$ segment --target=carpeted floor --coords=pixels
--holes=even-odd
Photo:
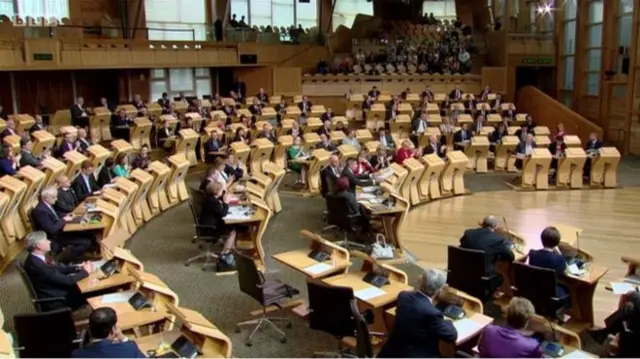
[[[310,330],[302,320],[292,315],[293,329],[285,329],[289,341],[283,345],[269,329],[254,336],[253,347],[247,347],[243,344],[246,333],[234,333],[235,323],[249,319],[249,312],[260,307],[253,300],[239,291],[236,275],[217,276],[212,272],[203,272],[197,264],[187,267],[183,265],[184,260],[198,253],[198,246],[190,242],[193,232],[191,215],[185,203],[162,214],[140,229],[129,242],[128,247],[144,263],[146,271],[159,275],[179,296],[181,305],[201,312],[233,340],[233,355],[237,357],[311,357],[315,351],[333,350],[336,346],[335,339],[326,334]],[[302,293],[301,298],[306,298],[305,279],[303,275],[276,263],[270,256],[275,253],[307,246],[307,240],[300,238],[298,234],[301,229],[320,230],[324,224],[320,215],[323,205],[321,197],[309,198],[283,193],[281,196],[283,211],[272,219],[266,232],[263,241],[267,255],[267,267],[270,273],[300,289]],[[0,277],[0,305],[7,320],[7,328],[11,329],[11,319],[14,314],[32,311],[27,291],[14,267],[10,266]],[[473,192],[510,189],[503,183],[514,176],[497,172],[482,175],[472,174],[466,176],[466,185]],[[619,166],[619,186],[640,186],[640,158],[625,158]],[[399,266],[408,273],[411,281],[416,279],[420,271],[413,263]],[[200,174],[194,173],[189,176],[189,185],[197,185]]]

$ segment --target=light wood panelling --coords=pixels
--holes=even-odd
[[[234,75],[240,79],[245,83],[248,96],[253,96],[258,93],[260,88],[263,88],[269,94],[274,94],[273,83],[274,85],[273,78],[274,73],[271,67],[258,67],[244,68],[240,67],[234,69]]]
[[[409,251],[418,258],[421,264],[438,268],[446,268],[447,258],[446,245],[457,245],[462,234],[465,229],[477,227],[477,223],[486,215],[491,214],[501,217],[506,217],[510,230],[519,234],[539,249],[539,234],[544,227],[555,224],[565,224],[583,229],[579,244],[580,248],[592,254],[598,264],[608,266],[610,270],[601,281],[596,291],[594,302],[596,324],[601,324],[603,319],[617,308],[618,297],[604,290],[604,286],[623,277],[626,272],[626,266],[619,260],[622,255],[640,252],[640,241],[637,234],[640,230],[640,223],[637,219],[637,214],[640,209],[640,188],[625,188],[609,190],[513,192],[509,191],[486,192],[440,200],[412,209],[406,217],[400,231],[403,242]]]
[[[507,93],[507,67],[482,67],[481,71],[482,81],[483,86],[486,85],[490,86],[493,92],[504,94]]]
[[[273,67],[273,83],[274,93],[291,96],[302,93],[302,88],[301,84],[302,76],[301,69],[297,67]]]

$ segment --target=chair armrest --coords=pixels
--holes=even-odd
[[[217,227],[210,225],[206,225],[194,224],[195,229],[196,228],[203,229],[216,229]]]
[[[44,303],[58,301],[63,301],[67,299],[64,297],[53,297],[51,298],[44,298],[32,299],[32,302],[35,303]]]

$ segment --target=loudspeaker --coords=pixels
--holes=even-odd
[[[628,57],[624,57],[622,60],[622,67],[621,72],[626,75],[630,74],[629,73],[630,62],[630,58]]]
[[[255,54],[241,54],[240,57],[240,64],[257,64],[257,55]]]

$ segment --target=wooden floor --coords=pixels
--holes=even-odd
[[[455,197],[432,202],[412,209],[406,218],[400,232],[403,244],[419,261],[419,265],[446,269],[446,246],[458,244],[461,235],[465,229],[475,227],[487,213],[506,218],[510,230],[516,232],[529,241],[539,241],[539,234],[544,227],[555,224],[565,224],[583,229],[579,242],[580,247],[594,256],[595,262],[607,266],[610,270],[600,282],[594,300],[596,325],[600,325],[605,317],[616,307],[618,298],[604,289],[605,285],[622,277],[627,271],[620,258],[624,254],[640,256],[640,187],[603,190],[516,192],[510,191],[483,192],[467,196]]]

